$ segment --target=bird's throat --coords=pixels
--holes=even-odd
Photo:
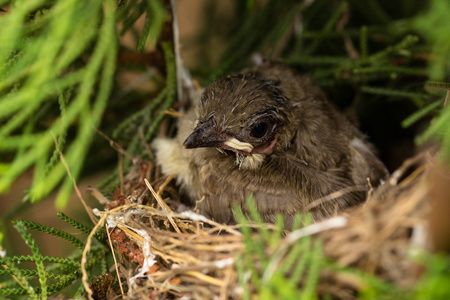
[[[239,157],[239,156],[240,155],[236,153],[236,163],[238,164],[239,168],[239,169],[250,170],[254,170],[259,169],[263,162],[264,162],[265,156],[261,154],[252,154],[244,155],[240,154],[243,157]]]

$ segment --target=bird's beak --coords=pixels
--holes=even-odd
[[[183,146],[188,149],[194,148],[207,147],[220,148],[222,149],[236,151],[236,150],[243,151],[249,153],[253,150],[253,146],[249,143],[243,142],[235,138],[224,132],[217,132],[214,128],[213,123],[209,122],[205,122],[207,123],[200,124],[196,127],[191,135],[184,141]]]
[[[225,133],[220,133],[215,130],[212,121],[207,122],[202,124],[199,124],[183,143],[183,146],[188,149],[195,148],[206,147],[210,147],[221,148],[226,140],[230,137]]]

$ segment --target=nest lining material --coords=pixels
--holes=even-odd
[[[236,253],[244,252],[245,244],[238,226],[230,226],[217,223],[191,211],[176,213],[167,203],[175,203],[161,197],[171,178],[160,184],[157,193],[146,180],[144,185],[142,174],[148,172],[148,166],[140,163],[129,173],[122,186],[123,191],[114,195],[112,200],[105,205],[106,212],[96,212],[101,218],[92,232],[107,224],[110,238],[118,254],[115,268],[121,279],[122,293],[132,297],[189,297],[195,299],[201,298],[238,299],[242,298],[242,289],[239,285],[236,267]],[[424,270],[411,260],[409,252],[415,246],[426,248],[429,243],[426,237],[427,219],[430,212],[428,192],[426,160],[433,161],[431,152],[423,152],[407,161],[378,190],[369,192],[367,201],[362,205],[330,219],[289,232],[280,240],[277,250],[288,247],[307,236],[322,240],[324,256],[333,260],[343,267],[351,267],[373,275],[402,289],[411,289]],[[324,268],[317,288],[319,293],[347,299],[356,298],[358,291],[366,288],[366,284],[352,273]],[[275,268],[281,260],[271,253],[267,253],[271,268]],[[87,291],[92,291],[87,281],[83,275],[83,283]],[[85,252],[86,257],[93,234],[90,235]],[[252,236],[257,237],[259,233],[255,231]],[[147,205],[138,204],[148,201]],[[267,225],[270,230],[274,225]]]

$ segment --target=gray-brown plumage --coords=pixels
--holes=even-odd
[[[315,220],[319,220],[345,208],[364,201],[365,191],[349,192],[349,187],[360,186],[368,190],[367,177],[374,187],[387,175],[386,169],[374,153],[370,144],[366,142],[364,135],[331,104],[309,78],[301,76],[283,65],[275,63],[265,63],[258,67],[240,74],[216,80],[205,89],[199,101],[196,116],[189,120],[183,120],[177,140],[157,143],[157,156],[165,173],[174,173],[193,200],[204,199],[200,203],[201,212],[219,222],[231,224],[235,222],[231,207],[236,204],[245,208],[245,198],[252,195],[265,222],[274,222],[276,214],[281,214],[285,217],[287,226],[291,225],[295,214],[309,209]],[[177,147],[185,137],[184,149]],[[336,197],[336,191],[345,191]]]

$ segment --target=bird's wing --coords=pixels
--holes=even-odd
[[[353,167],[352,170],[352,175],[353,181],[357,184],[366,184],[368,178],[372,186],[377,186],[381,184],[386,179],[388,175],[388,171],[384,165],[376,156],[370,144],[360,138],[356,137],[350,142],[349,146],[351,154]]]

